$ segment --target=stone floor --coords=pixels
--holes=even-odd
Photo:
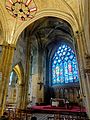
[[[51,119],[50,120],[54,120],[53,116],[54,118],[54,115],[52,114],[40,114],[36,113],[31,116],[33,116],[37,117],[37,120],[49,120],[49,119],[51,117],[53,118]]]

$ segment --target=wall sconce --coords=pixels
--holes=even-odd
[[[7,0],[6,4],[6,8],[11,15],[15,18],[19,18],[23,21],[27,20],[29,18],[33,18],[37,10],[37,8],[35,4],[34,0]]]

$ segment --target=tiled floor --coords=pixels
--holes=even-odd
[[[37,114],[39,113],[33,113],[35,114],[31,115],[37,117],[37,120],[90,120],[84,117],[78,117],[78,119],[76,115],[75,114],[72,118],[72,115],[64,115],[56,114],[54,119],[54,114],[39,114],[41,113]],[[60,115],[60,116],[59,117],[59,115]]]
[[[51,117],[53,118],[51,119],[50,120],[55,120],[53,119],[54,115],[52,114],[40,114],[36,113],[31,116],[33,116],[37,117],[37,120],[49,120],[48,118]]]

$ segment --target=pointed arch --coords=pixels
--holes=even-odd
[[[19,82],[18,80],[19,85],[22,84],[23,84],[23,80],[24,74],[22,63],[21,62],[16,65],[15,66],[13,69],[16,73],[18,77],[18,78]]]
[[[16,44],[19,36],[24,29],[29,25],[36,21],[37,20],[38,20],[44,17],[54,17],[62,19],[68,22],[71,26],[74,32],[75,31],[76,31],[80,29],[80,28],[79,24],[78,26],[79,22],[80,21],[76,21],[73,17],[73,16],[68,14],[68,13],[62,11],[50,9],[46,9],[48,10],[44,10],[40,12],[38,12],[38,14],[32,19],[27,21],[18,27],[17,31],[15,32],[14,41],[13,40],[14,43],[12,44]]]
[[[73,83],[79,82],[78,69],[77,61],[76,58],[75,53],[73,49],[70,45],[65,42],[66,43],[61,43],[60,45],[55,52],[52,58],[52,65],[51,63],[52,67],[51,65],[52,71],[52,85],[64,84]]]

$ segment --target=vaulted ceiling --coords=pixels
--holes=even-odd
[[[64,18],[65,16],[65,19],[69,19],[70,18],[66,18],[66,16],[67,15],[71,17],[71,19],[75,20],[76,21],[78,20],[79,23],[80,19],[80,13],[79,8],[82,1],[83,0],[47,0],[49,1],[43,0],[34,0],[37,7],[37,11],[36,15],[37,17],[40,13],[41,12],[45,11],[47,12],[46,14],[48,13],[48,9],[49,10],[53,11],[56,10],[58,15],[58,12],[62,12],[61,13]],[[6,1],[9,1],[7,0],[0,0],[0,19],[2,19],[1,23],[4,24],[5,24],[5,20],[7,22],[6,25],[6,29],[4,26],[4,32],[5,30],[7,35],[8,34],[9,38],[8,37],[7,42],[10,43],[16,44],[14,40],[16,40],[24,28],[28,26],[26,25],[29,25],[30,21],[29,19],[28,22],[25,22],[21,21],[18,19],[16,23],[15,18],[12,17],[8,12],[5,7],[6,5]],[[61,28],[59,27],[64,25],[59,22],[57,22],[52,25],[51,25],[53,21],[54,20],[48,20],[50,21],[46,24],[50,24],[51,29],[50,31],[50,28],[46,27],[44,31],[43,29],[43,28],[38,27],[38,31],[41,37],[40,31],[40,29],[42,29],[42,33],[45,32],[46,35],[44,36],[42,36],[42,39],[48,36],[49,35],[51,34],[49,33],[56,29],[57,29]],[[43,19],[35,23],[36,24],[41,21],[41,25],[42,23],[46,18],[43,18]],[[11,36],[11,34],[12,36],[13,34],[12,39],[9,39]],[[24,3],[27,0],[23,0]],[[54,11],[52,14],[53,14],[52,16],[54,15]],[[34,26],[33,30],[35,28],[35,24]],[[18,1],[16,0],[11,0],[14,1]],[[67,31],[66,28],[65,30]],[[7,31],[8,28],[8,32]],[[59,28],[56,28],[57,27]]]
[[[73,32],[71,26],[65,21],[64,20],[52,17],[45,17],[37,21],[28,27],[28,29],[32,30],[31,31],[30,33],[32,37],[32,35],[36,36],[38,44],[40,48],[41,49],[42,49],[48,46],[48,45],[54,43],[52,44],[56,44],[57,40],[61,38],[63,39],[64,38],[65,40],[65,37],[71,38],[69,39],[71,40],[73,36]]]

